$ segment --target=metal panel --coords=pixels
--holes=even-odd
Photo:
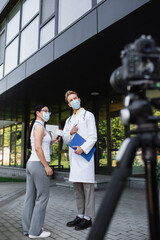
[[[146,3],[150,1],[151,0],[109,0],[107,1],[106,1],[98,7],[98,32],[99,32],[111,25],[122,18],[135,10]]]
[[[25,66],[26,64],[24,63],[22,64],[16,68],[16,69],[6,76],[6,81],[7,91],[10,88],[14,86],[18,83],[22,81],[25,77]]]
[[[0,82],[0,94],[1,94],[6,91],[6,78],[3,78]]]
[[[55,59],[59,57],[75,47],[91,37],[97,33],[97,27],[96,14],[96,10],[95,10],[89,14],[82,19],[80,20],[68,29],[61,34],[60,36],[55,39]]]
[[[26,77],[27,77],[34,73],[45,66],[52,62],[54,60],[53,55],[53,41],[51,42],[27,60],[26,65]]]

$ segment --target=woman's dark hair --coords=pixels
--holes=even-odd
[[[43,108],[47,105],[37,105],[34,110],[34,118],[31,124],[29,132],[28,144],[28,148],[31,149],[30,135],[31,134],[32,128],[35,122],[37,116],[36,113],[38,110],[40,112],[42,108]]]

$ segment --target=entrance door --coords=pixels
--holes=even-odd
[[[104,174],[111,174],[116,164],[115,156],[121,144],[124,139],[125,131],[124,132],[124,127],[121,122],[119,117],[120,113],[120,109],[124,108],[123,107],[123,103],[122,98],[121,96],[113,96],[111,97],[113,98],[109,97],[104,101],[100,102],[99,112],[98,133],[98,140],[99,146],[98,157],[97,161],[99,162],[98,169],[97,173]]]

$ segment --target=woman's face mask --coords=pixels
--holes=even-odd
[[[43,112],[42,120],[43,119],[46,123],[50,118],[50,113],[48,112]]]
[[[72,108],[77,110],[78,109],[80,108],[80,103],[79,99],[74,99],[74,100],[70,102],[70,104]]]

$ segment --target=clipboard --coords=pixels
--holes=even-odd
[[[71,141],[69,145],[69,147],[70,147],[75,150],[76,149],[72,147],[75,146],[80,146],[85,142],[87,141],[77,133],[76,133],[72,140]],[[84,152],[80,155],[87,160],[89,162],[94,153],[96,149],[97,148],[93,147],[88,154],[85,154]]]

